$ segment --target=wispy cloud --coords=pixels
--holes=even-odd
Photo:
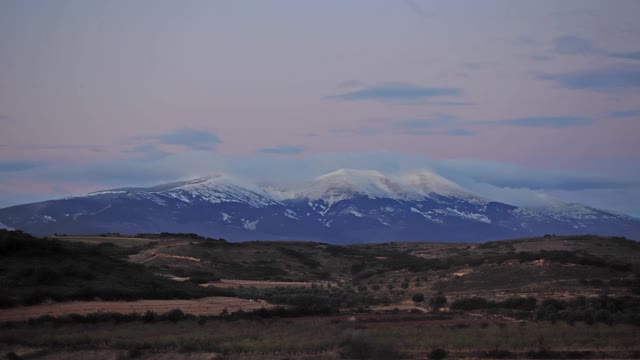
[[[609,53],[609,56],[615,58],[625,59],[634,60],[640,61],[640,51],[635,51],[637,52],[616,53]]]
[[[369,86],[342,94],[326,97],[329,99],[335,100],[350,101],[370,100],[379,101],[409,101],[428,100],[441,97],[457,97],[462,95],[462,90],[458,88],[440,87],[432,87],[422,86],[406,83],[388,83]]]
[[[92,152],[99,153],[106,152],[106,150],[102,147],[94,145],[69,144],[60,145],[60,144],[55,145],[53,144],[49,145],[45,144],[43,145],[25,145],[24,148],[35,150],[87,150]]]
[[[299,146],[277,146],[279,147],[265,148],[258,150],[258,152],[268,154],[286,155],[299,154],[303,152],[304,152],[304,148],[303,148]]]
[[[596,174],[576,173],[559,171],[532,169],[516,165],[475,159],[458,159],[439,162],[431,167],[453,179],[465,181],[464,179],[485,183],[500,187],[513,188],[525,188],[537,190],[576,190],[599,189],[619,189],[636,187],[640,186],[640,178],[623,178]]]
[[[417,14],[419,16],[426,19],[430,18],[432,15],[423,9],[423,7],[419,4],[412,0],[405,0],[405,2],[413,12]]]
[[[563,55],[595,56],[605,56],[611,58],[623,59],[640,61],[640,51],[622,52],[611,52],[603,48],[596,46],[592,40],[572,35],[565,35],[553,39],[553,43],[552,52]]]
[[[25,161],[2,161],[0,164],[0,172],[14,172],[30,170],[37,168],[43,167],[45,165],[41,162]]]
[[[402,129],[416,129],[432,127],[438,126],[442,124],[442,122],[435,120],[403,120],[395,122],[394,127]]]
[[[367,85],[363,82],[358,80],[347,80],[342,82],[337,85],[337,88],[341,89],[352,88],[357,88],[366,86]]]
[[[329,131],[333,134],[346,135],[352,135],[365,136],[376,135],[380,132],[378,130],[371,128],[335,128],[337,129],[332,129]]]
[[[531,56],[531,58],[532,60],[541,62],[545,61],[549,61],[553,59],[551,56],[541,55],[535,55]]]
[[[431,101],[427,103],[428,105],[443,106],[469,106],[474,104],[470,102],[450,101]]]
[[[444,114],[440,114],[432,118],[426,119],[419,119],[401,120],[393,122],[394,127],[400,129],[417,129],[434,127],[446,125],[456,120],[454,116]]]
[[[128,153],[140,154],[143,158],[148,159],[157,159],[165,157],[169,155],[169,153],[159,150],[155,144],[145,144],[136,146],[131,149],[122,151]]]
[[[443,130],[423,129],[418,128],[414,129],[407,129],[401,132],[405,135],[426,136],[432,136],[436,135],[443,136],[472,136],[476,134],[473,131],[465,129],[459,128],[455,128]]]
[[[531,46],[536,44],[537,42],[536,40],[529,36],[523,35],[518,38],[518,42],[523,45],[527,46]]]
[[[478,124],[496,126],[516,126],[527,127],[550,128],[564,128],[588,126],[593,122],[589,119],[574,117],[526,117],[524,118],[518,118],[506,120],[486,121],[477,122]]]
[[[160,144],[177,145],[185,147],[192,150],[214,150],[218,144],[222,143],[222,140],[213,132],[202,130],[197,130],[189,128],[182,128],[169,133],[153,136],[142,137],[142,139],[149,140],[153,140]]]
[[[603,54],[605,51],[596,47],[591,40],[571,35],[567,35],[554,38],[553,41],[553,52],[558,54],[569,55],[586,55]]]
[[[640,86],[640,66],[635,65],[631,66],[613,66],[609,67],[565,73],[553,74],[546,74],[536,75],[539,80],[551,81],[555,82],[558,86],[569,89],[583,89],[597,91],[622,90],[637,90]]]
[[[446,130],[442,133],[443,135],[454,136],[471,136],[475,135],[475,133],[469,130],[460,128],[454,128],[456,129],[452,129]]]
[[[617,118],[636,117],[640,117],[640,110],[623,110],[621,111],[614,111],[609,113],[608,116],[611,118]]]

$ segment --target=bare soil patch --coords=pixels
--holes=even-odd
[[[336,285],[330,282],[291,282],[273,281],[251,280],[242,280],[224,279],[220,279],[222,280],[207,283],[200,286],[210,287],[209,286],[224,288],[234,288],[247,287],[264,288],[287,287],[310,287],[314,285],[319,286]]]
[[[262,300],[253,300],[230,297],[209,297],[195,300],[144,300],[128,302],[122,301],[88,301],[55,303],[5,309],[0,309],[0,321],[22,321],[47,315],[56,317],[67,314],[76,314],[85,315],[91,313],[107,312],[124,313],[143,313],[149,310],[158,313],[164,313],[175,309],[179,309],[188,314],[201,315],[218,315],[225,309],[230,312],[242,311],[251,311],[274,306]]]

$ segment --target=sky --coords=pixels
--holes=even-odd
[[[395,172],[426,167],[481,195],[516,205],[536,205],[550,197],[640,216],[640,21],[640,1],[547,0],[387,1],[304,1],[181,1],[5,0],[0,3],[0,207],[123,186],[141,186],[214,173],[230,173],[258,181],[281,183],[299,182],[344,167]]]

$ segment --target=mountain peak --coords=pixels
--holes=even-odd
[[[303,196],[312,199],[323,199],[330,204],[346,199],[358,196],[366,196],[372,198],[388,198],[395,199],[403,197],[407,195],[401,184],[391,179],[380,172],[375,170],[343,169],[339,170],[317,177],[303,194]]]

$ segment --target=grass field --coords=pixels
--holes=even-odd
[[[530,352],[581,352],[582,357],[605,356],[611,358],[629,358],[638,355],[640,331],[639,327],[620,325],[615,326],[576,324],[527,323],[456,325],[395,326],[391,321],[384,326],[368,327],[367,323],[356,320],[336,321],[310,318],[303,320],[270,320],[254,321],[248,320],[228,321],[212,320],[205,323],[187,320],[179,323],[140,323],[54,326],[50,325],[32,326],[26,325],[10,329],[0,329],[0,339],[5,345],[5,350],[16,351],[23,349],[48,348],[51,353],[90,349],[135,350],[140,354],[195,353],[213,353],[224,354],[226,358],[304,358],[304,355],[328,359],[344,358],[347,353],[356,356],[367,352],[369,359],[385,356],[412,358],[425,358],[432,349],[441,348],[447,350],[452,358],[465,357],[478,357],[479,353],[498,350],[507,351],[514,357],[531,358]]]

